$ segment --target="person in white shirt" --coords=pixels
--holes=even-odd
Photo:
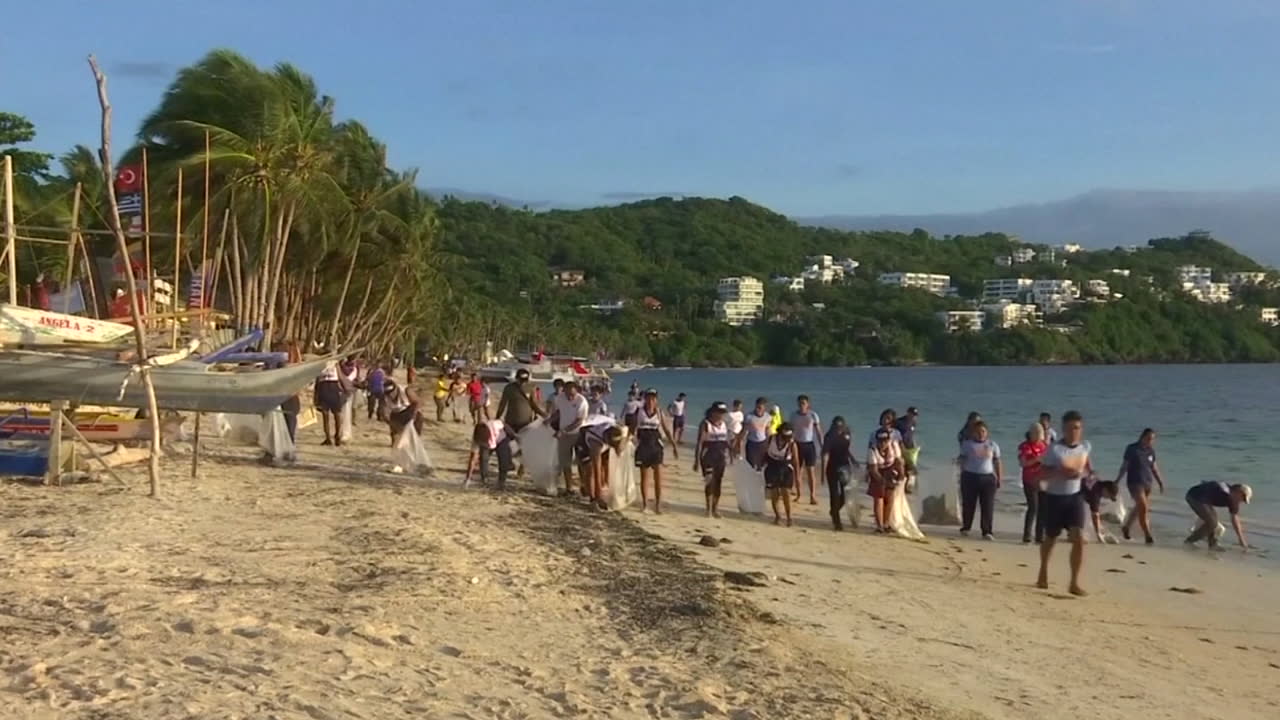
[[[738,443],[743,447],[743,455],[748,463],[758,471],[763,470],[766,462],[766,448],[769,438],[773,434],[774,420],[773,414],[769,410],[767,398],[761,397],[756,400],[754,411],[744,417],[742,433]]]
[[[900,446],[894,442],[891,430],[881,427],[874,432],[871,445],[868,449],[866,465],[868,478],[867,495],[873,499],[873,510],[875,522],[875,532],[880,534],[890,531],[887,520],[891,517],[894,492],[898,483],[904,481],[905,471]]]
[[[685,393],[679,393],[674,401],[670,403],[667,409],[668,414],[671,418],[672,426],[672,430],[675,437],[675,445],[681,445],[686,421],[686,415],[687,401]]]
[[[718,505],[721,495],[722,482],[728,464],[731,437],[726,418],[728,409],[724,402],[715,402],[708,410],[704,420],[700,423],[696,442],[693,469],[703,474],[706,517],[719,518]]]
[[[549,422],[554,429],[558,444],[558,454],[564,478],[566,495],[572,493],[572,480],[574,460],[574,447],[577,442],[580,431],[589,414],[587,399],[580,392],[576,382],[571,381],[564,384],[561,393],[554,398],[553,403],[554,407]],[[586,484],[590,478],[580,478],[580,491],[583,496],[590,497],[590,489]]]
[[[817,413],[813,411],[807,395],[800,395],[797,399],[797,410],[791,417],[790,421],[799,455],[800,465],[807,480],[810,505],[816,505],[816,477],[821,474],[821,441],[823,434],[820,418]],[[799,500],[801,492],[801,480],[797,476],[794,491],[794,499]]]
[[[1059,535],[1065,530],[1071,542],[1069,593],[1079,596],[1087,595],[1078,582],[1083,563],[1085,539],[1084,534],[1086,507],[1083,490],[1084,481],[1093,474],[1090,443],[1083,438],[1083,419],[1079,412],[1069,411],[1062,417],[1062,433],[1059,441],[1049,446],[1041,459],[1040,480],[1045,493],[1042,513],[1045,533],[1040,548],[1040,567],[1036,586],[1045,590],[1049,587],[1048,566],[1053,548]]]
[[[732,403],[732,408],[727,415],[727,421],[731,435],[731,461],[736,461],[742,454],[741,438],[743,431],[745,416],[743,409],[743,401],[740,399],[735,399]]]

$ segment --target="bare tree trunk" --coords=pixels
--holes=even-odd
[[[243,278],[241,270],[240,243],[240,237],[237,217],[234,211],[234,193],[230,204],[232,231],[231,252],[228,275],[232,298],[233,313],[238,327],[242,328],[246,325],[243,286]]]
[[[366,288],[357,312],[352,316],[354,319],[352,326],[354,326],[360,322],[363,317],[371,294],[373,283],[373,277],[371,275],[366,284]],[[355,339],[349,335],[346,339],[347,344]]]
[[[108,220],[116,240],[117,249],[125,260],[127,285],[136,344],[137,361],[141,367],[140,373],[148,403],[151,435],[149,468],[150,496],[157,497],[160,491],[159,482],[159,461],[161,450],[161,438],[160,419],[154,387],[149,369],[145,365],[147,355],[144,336],[143,315],[138,301],[137,286],[129,256],[127,239],[120,223],[117,199],[115,193],[111,155],[111,106],[107,95],[106,77],[101,71],[94,57],[90,55],[88,59],[95,80],[101,112],[101,137],[100,158],[109,204]]]
[[[281,215],[281,222],[279,226],[278,253],[269,278],[266,300],[267,301],[265,314],[271,324],[267,326],[264,344],[270,344],[274,331],[275,315],[280,284],[283,274],[289,241],[296,209],[296,203],[290,202],[287,212]]]
[[[353,230],[352,235],[355,241],[352,249],[338,301],[334,314],[329,336],[330,345],[336,343],[338,330],[357,260],[360,248],[360,233],[356,231],[353,223]]]

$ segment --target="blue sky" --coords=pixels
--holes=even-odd
[[[1280,96],[1273,77],[1280,60],[1280,3],[1273,0],[691,0],[473,0],[458,2],[419,0],[243,0],[98,3],[44,0],[10,4],[0,48],[0,109],[27,115],[37,123],[41,148],[60,152],[75,143],[96,143],[96,101],[84,56],[94,51],[110,75],[119,143],[131,135],[178,69],[216,46],[236,49],[263,65],[289,60],[313,75],[344,117],[358,117],[388,144],[393,165],[419,168],[422,184],[568,204],[601,204],[653,193],[740,195],[790,214],[962,211],[1057,199],[1097,187],[1224,190],[1277,186]]]

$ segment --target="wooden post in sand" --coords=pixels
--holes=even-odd
[[[147,288],[147,314],[152,314],[156,313],[155,302],[155,278],[152,263],[150,222],[149,181],[148,173],[149,168],[147,148],[143,146],[142,153],[143,224],[144,248],[144,259]]]
[[[147,399],[151,431],[150,458],[149,466],[150,496],[157,497],[160,491],[159,462],[161,451],[161,435],[160,420],[154,386],[150,371],[146,364],[147,354],[142,312],[137,294],[136,280],[128,259],[128,242],[119,217],[118,204],[114,186],[110,147],[111,125],[111,108],[107,93],[106,80],[94,57],[90,55],[88,59],[96,84],[101,114],[101,137],[100,160],[108,198],[108,221],[117,243],[117,250],[126,261],[126,277],[137,352],[136,362]]]
[[[202,413],[196,412],[192,449],[191,477],[193,480],[197,478],[200,450],[200,434]]]
[[[45,484],[50,486],[61,484],[61,461],[62,429],[64,410],[67,404],[64,400],[52,400],[50,404],[50,416],[49,420],[50,436],[48,451],[48,457]]]

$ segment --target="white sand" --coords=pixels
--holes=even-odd
[[[1020,544],[1021,517],[998,516],[996,543],[960,537],[955,529],[921,526],[931,541],[924,543],[871,535],[868,509],[861,531],[832,532],[825,496],[817,507],[802,505],[794,528],[774,527],[770,520],[739,516],[728,481],[721,521],[702,518],[702,486],[684,454],[678,463],[668,458],[668,473],[676,472],[672,510],[663,516],[637,515],[645,528],[698,549],[702,561],[724,569],[765,571],[780,580],[749,595],[760,606],[853,654],[873,679],[920,691],[933,702],[998,718],[1220,718],[1227,720],[1280,718],[1280,579],[1268,562],[1233,551],[1219,555],[1181,548],[1181,536],[1161,538],[1165,547],[1146,548],[1141,542],[1087,546],[1083,584],[1092,594],[1080,600],[1065,593],[1068,576],[1067,544],[1056,547],[1049,592],[1033,589],[1039,548]],[[733,541],[712,550],[694,544],[703,533]],[[1171,587],[1196,588],[1201,594],[1172,592]]]
[[[650,526],[679,538],[677,546],[660,540],[616,514],[593,513],[566,501],[460,490],[463,427],[432,427],[426,437],[443,470],[436,481],[387,475],[386,430],[362,423],[356,447],[318,448],[315,428],[304,433],[303,465],[288,470],[259,467],[251,450],[212,446],[196,480],[189,479],[187,458],[166,461],[166,498],[149,501],[140,469],[125,472],[134,488],[125,492],[107,484],[52,488],[0,483],[0,717],[64,719],[209,718],[631,718],[953,718],[973,715],[948,709],[952,699],[897,673],[868,650],[765,614],[681,547],[698,520],[676,515]],[[781,542],[803,536],[725,520],[725,533]],[[820,588],[775,585],[750,594],[761,604]],[[827,594],[842,614],[861,625],[857,598]],[[710,552],[709,560],[757,568],[766,560]],[[874,541],[848,538],[851,548]]]

